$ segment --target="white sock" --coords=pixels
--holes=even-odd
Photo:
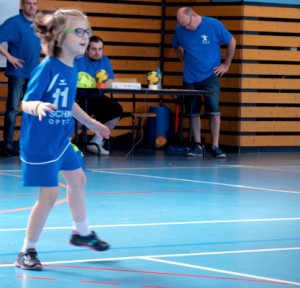
[[[100,147],[102,144],[103,138],[96,135],[95,135],[90,142],[92,142],[98,144]]]
[[[86,219],[85,221],[79,222],[74,222],[74,229],[82,236],[87,236],[91,234],[91,231],[89,227],[88,222]]]
[[[37,245],[38,242],[31,241],[26,239],[24,239],[23,247],[22,247],[21,251],[24,252],[28,249],[32,248],[36,249]]]

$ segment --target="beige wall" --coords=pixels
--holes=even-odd
[[[299,121],[300,107],[300,49],[300,38],[298,34],[300,30],[300,9],[291,7],[279,7],[233,4],[213,4],[208,1],[191,1],[193,7],[199,14],[218,18],[229,30],[237,40],[237,48],[233,62],[229,72],[222,78],[221,83],[222,92],[220,105],[222,117],[220,144],[241,151],[263,147],[295,147],[300,146],[300,125]],[[176,23],[176,11],[182,5],[182,1],[165,1],[164,7],[161,0],[128,1],[124,3],[103,3],[83,1],[69,1],[39,0],[39,8],[43,10],[72,7],[80,9],[87,13],[95,34],[100,36],[106,41],[105,52],[110,58],[117,78],[134,78],[146,86],[146,73],[161,66],[163,70],[163,86],[167,88],[181,87],[181,66],[174,52],[171,48],[171,39]],[[138,96],[139,100],[137,107],[140,112],[146,110],[152,105],[157,105],[159,98],[154,96],[146,99]],[[6,78],[0,71],[0,110],[3,114],[7,90]],[[131,122],[130,118],[124,118],[113,135],[122,134],[130,130]],[[117,99],[121,102],[125,111],[132,111],[131,95],[119,95]],[[203,124],[203,134],[209,143],[210,138],[208,121],[204,119]],[[174,106],[171,98],[166,98],[167,105],[174,111]],[[3,127],[3,117],[0,115],[0,126]]]

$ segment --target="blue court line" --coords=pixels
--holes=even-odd
[[[112,247],[112,249],[116,250],[129,249],[141,249],[158,248],[179,247],[188,247],[197,246],[216,245],[220,245],[239,244],[260,243],[281,241],[279,242],[288,241],[300,241],[300,238],[288,238],[286,239],[269,239],[255,240],[235,241],[214,242],[207,242],[195,243],[175,244],[158,245],[150,246],[136,246],[116,247],[117,248]]]
[[[214,224],[243,223],[271,222],[290,221],[300,221],[299,217],[295,218],[265,218],[243,219],[234,219],[212,220],[186,221],[176,222],[168,222],[136,223],[110,224],[94,225],[90,225],[90,228],[96,229],[97,228],[101,229],[110,228],[136,227],[162,226],[190,225],[199,225]],[[44,230],[64,230],[68,229],[69,230],[74,228],[71,226],[58,226],[52,227],[44,227]],[[7,232],[22,231],[26,231],[26,227],[21,228],[0,228],[0,232]]]
[[[182,247],[202,246],[211,245],[219,245],[240,244],[262,243],[270,242],[274,242],[281,241],[279,242],[288,241],[300,241],[300,238],[280,238],[278,239],[270,239],[252,240],[234,241],[212,242],[191,243],[173,244],[160,245],[138,246],[127,246],[111,247],[110,250],[118,250],[139,249],[144,249],[161,248]],[[39,254],[66,253],[72,253],[81,252],[84,250],[82,249],[75,249],[77,250],[71,249],[73,250],[59,250],[43,251],[39,251]],[[0,256],[9,256],[16,255],[16,251],[15,253],[0,253]]]

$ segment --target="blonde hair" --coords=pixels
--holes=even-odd
[[[85,20],[89,25],[87,18],[85,14],[79,10],[73,9],[62,9],[52,12],[41,12],[37,13],[33,22],[34,29],[38,37],[42,38],[42,44],[43,52],[48,56],[54,56],[59,57],[62,51],[61,46],[62,43],[66,34],[66,30],[68,29],[70,21],[75,18],[81,18]]]

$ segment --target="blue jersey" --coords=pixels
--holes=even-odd
[[[23,68],[16,68],[11,64],[7,60],[7,65],[5,73],[6,76],[11,76],[24,78],[29,79],[30,75],[33,70],[39,63],[40,54],[41,48],[41,43],[40,38],[37,37],[32,26],[32,22],[25,18],[24,14],[20,14],[7,19],[0,27],[0,42],[8,42],[8,52],[13,56],[19,59],[25,60],[22,62]]]
[[[85,72],[95,78],[96,73],[101,70],[105,70],[106,71],[108,75],[108,79],[114,79],[114,74],[111,63],[108,57],[104,55],[102,56],[100,60],[96,61],[93,61],[89,59],[85,54],[84,56],[76,59],[75,61],[77,65],[78,72]]]
[[[220,44],[227,44],[232,40],[232,36],[229,32],[219,20],[213,18],[202,16],[202,21],[195,31],[189,30],[184,27],[180,24],[176,26],[175,33],[172,39],[172,47],[176,48],[180,46],[184,49],[184,60],[185,62],[183,74],[183,81],[189,83],[199,82],[207,78],[213,74],[213,69],[221,64],[221,53]]]
[[[74,129],[74,122],[72,116],[72,109],[74,104],[76,92],[77,76],[76,70],[72,67],[67,66],[55,57],[50,57],[44,59],[38,67],[33,72],[24,97],[24,101],[37,101],[48,102],[56,105],[58,109],[51,113],[46,113],[47,115],[40,122],[38,117],[27,113],[23,113],[22,118],[20,141],[20,149],[22,161],[35,164],[48,162],[57,160],[63,153],[70,143],[70,139]]]

